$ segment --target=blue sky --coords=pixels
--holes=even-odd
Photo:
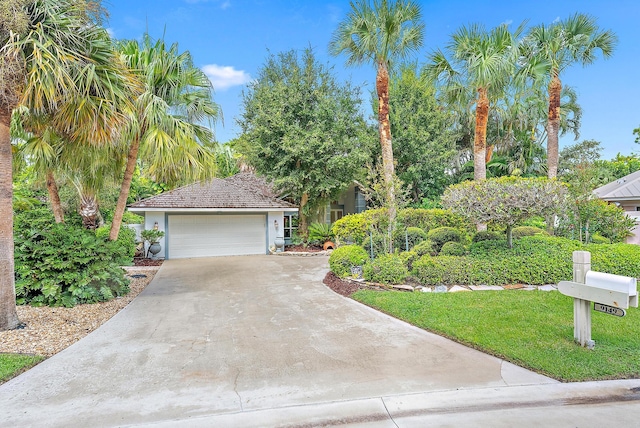
[[[369,66],[346,68],[343,59],[328,56],[327,47],[337,23],[347,15],[349,1],[242,0],[103,0],[110,15],[107,26],[114,37],[121,39],[140,38],[146,30],[154,38],[164,37],[167,43],[178,42],[180,50],[190,50],[196,65],[206,71],[215,86],[215,99],[223,108],[224,124],[218,123],[215,130],[219,142],[227,142],[240,133],[234,119],[241,113],[241,93],[247,82],[254,78],[269,52],[274,53],[311,46],[321,62],[331,64],[339,78],[364,86],[365,96],[373,87],[376,72]],[[491,1],[419,0],[426,28],[424,46],[415,58],[421,65],[432,50],[444,47],[453,32],[464,24],[479,23],[491,28],[505,22],[513,23],[513,27],[528,19],[529,25],[548,24],[559,18],[563,19],[577,12],[587,13],[597,18],[600,28],[613,30],[620,39],[612,58],[598,61],[588,67],[574,66],[561,76],[563,83],[574,87],[579,95],[578,101],[583,110],[580,140],[593,139],[600,141],[604,148],[603,158],[609,159],[617,153],[630,154],[640,148],[634,141],[632,130],[640,125],[640,81],[640,3],[635,0],[553,0]],[[572,137],[561,139],[561,147],[574,142]]]

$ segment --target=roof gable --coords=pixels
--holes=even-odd
[[[155,209],[160,208],[183,209],[249,209],[253,208],[270,209],[297,208],[296,206],[276,197],[273,191],[266,181],[249,173],[242,173],[223,179],[215,179],[205,182],[199,182],[171,190],[135,203],[130,205],[130,208],[148,208]]]
[[[640,199],[640,171],[637,171],[598,188],[593,191],[597,196],[604,200],[610,201]]]

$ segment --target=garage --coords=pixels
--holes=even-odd
[[[168,233],[169,237],[167,257],[173,259],[180,258],[239,255],[265,254],[267,238],[266,233],[266,215],[254,215],[197,215],[193,214],[173,215],[169,214],[168,219]]]
[[[161,248],[156,257],[167,259],[222,256],[249,255],[263,255],[275,250],[275,241],[283,237],[287,226],[283,218],[299,211],[296,206],[279,198],[265,180],[250,173],[241,173],[234,176],[186,185],[131,204],[129,210],[144,217],[144,229],[164,230],[165,234],[159,241]]]

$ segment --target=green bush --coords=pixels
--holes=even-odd
[[[327,241],[333,240],[333,234],[331,230],[331,225],[327,224],[314,222],[309,225],[308,230],[308,242],[311,244],[323,244]]]
[[[473,243],[477,242],[495,240],[499,240],[504,239],[504,235],[496,232],[490,231],[479,231],[473,236],[472,241]]]
[[[373,241],[373,256],[374,258],[380,255],[388,253],[388,242],[387,235],[383,233],[377,233],[377,232],[370,235],[365,238],[362,244],[363,249],[370,255],[372,250],[371,242]]]
[[[402,258],[396,254],[384,254],[365,264],[363,271],[364,278],[370,281],[386,284],[400,284],[408,277],[408,271]]]
[[[124,224],[120,229],[117,240],[111,244],[114,252],[113,256],[114,258],[114,262],[121,266],[128,266],[132,264],[136,249],[136,231]],[[108,241],[110,230],[110,225],[105,225],[95,230],[96,237]]]
[[[398,211],[397,221],[400,228],[413,227],[417,227],[427,231],[441,227],[451,227],[456,229],[465,231],[465,233],[471,232],[475,228],[473,224],[462,217],[448,210],[439,209],[406,208]]]
[[[143,224],[144,222],[144,217],[129,211],[125,211],[123,214],[122,221],[123,224]]]
[[[444,244],[439,254],[442,256],[464,256],[466,253],[466,249],[464,245],[460,243],[451,241]]]
[[[388,214],[385,208],[367,210],[358,214],[347,215],[336,221],[332,227],[332,231],[338,244],[351,243],[361,245],[372,230],[377,231],[387,230],[388,226]]]
[[[450,227],[440,227],[431,230],[428,232],[427,237],[433,244],[434,249],[439,253],[443,245],[448,242],[462,242],[463,237],[462,233],[458,230]]]
[[[356,266],[363,266],[368,259],[369,259],[368,254],[363,248],[358,245],[348,245],[339,247],[333,251],[329,258],[329,265],[332,272],[342,278],[347,277],[351,275],[351,267]]]
[[[536,227],[530,226],[521,226],[513,228],[512,233],[513,238],[520,238],[526,236],[532,236],[540,234],[543,235],[548,235],[546,231],[542,229]]]
[[[124,247],[121,243],[108,241],[95,236],[94,232],[65,224],[53,223],[43,229],[23,227],[14,233],[15,247],[16,294],[18,304],[61,306],[70,307],[80,303],[90,303],[109,300],[129,292],[128,281],[118,263]],[[22,218],[18,223],[23,223]]]
[[[591,239],[591,243],[596,244],[610,244],[611,242],[611,240],[605,237],[598,234],[594,234],[589,238]]]
[[[407,251],[407,241],[409,250],[417,244],[426,240],[427,234],[424,230],[417,227],[408,227],[405,229],[396,229],[394,232],[394,249],[397,249],[401,251]]]
[[[427,240],[420,243],[413,247],[411,251],[415,252],[418,256],[419,257],[420,257],[427,254],[433,256],[437,255],[437,252],[432,242],[433,241]]]
[[[423,284],[479,284],[500,285],[518,283],[541,285],[546,284],[557,284],[560,280],[572,280],[572,252],[578,250],[584,250],[592,252],[592,270],[603,272],[634,277],[640,276],[640,246],[625,244],[594,244],[584,245],[570,239],[537,235],[515,240],[513,249],[508,248],[505,241],[482,241],[471,244],[469,255],[459,257],[445,256],[432,257],[425,255],[412,263],[412,274]]]

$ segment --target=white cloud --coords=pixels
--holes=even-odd
[[[236,70],[231,66],[222,66],[215,64],[212,64],[201,67],[212,83],[215,90],[224,90],[234,86],[242,85],[252,80],[249,74],[242,70]]]
[[[108,34],[112,39],[115,38],[115,33],[113,29],[111,28],[106,28],[106,30]]]
[[[203,3],[207,3],[211,2],[216,4],[219,5],[219,9],[225,10],[231,6],[231,4],[230,0],[185,0],[185,2],[190,4]]]

